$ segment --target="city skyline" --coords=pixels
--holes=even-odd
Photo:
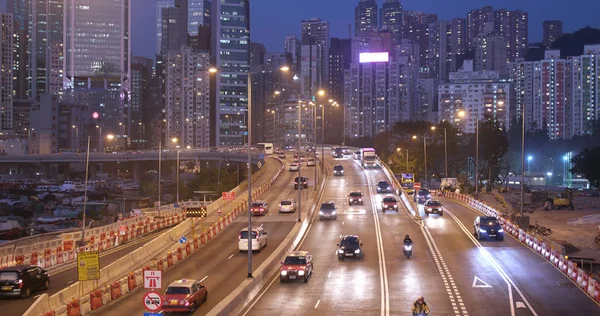
[[[304,0],[302,6],[294,6],[292,18],[276,12],[283,12],[298,2],[291,0],[252,0],[251,5],[252,41],[263,43],[268,51],[275,52],[283,51],[283,44],[286,35],[293,34],[300,35],[300,21],[316,17],[329,21],[331,30],[331,37],[348,38],[348,24],[352,24],[351,30],[354,34],[354,10],[358,1],[338,0],[319,1],[315,0]],[[600,2],[593,2],[582,0],[573,0],[569,2],[569,6],[560,5],[561,1],[555,0],[545,1],[537,0],[524,2],[516,0],[507,0],[484,3],[474,0],[464,0],[448,6],[444,0],[433,0],[428,3],[415,0],[400,0],[404,10],[417,10],[440,15],[440,19],[451,19],[457,17],[465,17],[469,10],[480,8],[486,5],[492,5],[495,9],[504,8],[511,10],[521,10],[529,13],[529,34],[530,42],[542,42],[542,24],[544,20],[561,20],[563,24],[563,32],[570,33],[586,26],[600,28],[600,20],[595,19],[594,14],[600,11]],[[156,14],[156,0],[132,0],[132,55],[155,58],[156,40],[155,28]],[[6,4],[8,0],[0,0],[0,12],[7,12]],[[382,0],[378,0],[377,3],[381,8]],[[276,29],[270,29],[274,25],[278,25]],[[544,6],[544,10],[539,10],[540,6]],[[151,34],[144,34],[145,30]]]

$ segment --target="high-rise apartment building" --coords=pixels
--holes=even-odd
[[[552,43],[562,35],[562,21],[558,20],[549,20],[547,21],[543,21],[543,43],[547,48],[551,48]]]
[[[166,54],[170,52],[176,52],[180,51],[182,47],[187,45],[188,39],[187,30],[188,32],[188,15],[187,0],[180,1],[176,1],[174,6],[165,8],[162,9],[162,32],[161,47],[160,54]],[[198,31],[196,28],[196,35]]]
[[[433,78],[423,78],[417,80],[417,94],[416,92],[417,100],[415,107],[417,110],[416,120],[432,122],[438,122],[438,92],[437,90],[438,86],[437,79]]]
[[[7,0],[8,13],[13,14],[13,40],[14,44],[13,69],[15,97],[17,99],[28,99],[30,91],[29,84],[29,42],[28,44],[30,20],[29,10],[30,0]]]
[[[355,36],[361,37],[368,36],[371,32],[378,31],[378,8],[376,0],[360,0],[355,8]]]
[[[167,20],[168,23],[182,23],[181,25],[182,29],[176,33],[178,37],[182,37],[184,45],[186,36],[198,36],[198,31],[200,26],[210,26],[211,22],[211,13],[212,7],[210,0],[157,0],[156,5],[156,18],[157,38],[156,55],[160,54],[163,48],[163,9],[176,7],[181,8],[181,12],[177,17],[177,22]],[[167,11],[174,15],[173,11]]]
[[[12,132],[13,124],[13,52],[14,45],[13,38],[13,28],[14,24],[13,19],[13,15],[9,13],[0,13],[0,96],[0,133],[8,132]]]
[[[162,13],[164,8],[169,8],[174,7],[175,0],[156,0],[156,30],[157,34],[156,41],[156,54],[158,55],[162,52],[163,24],[163,20]]]
[[[507,11],[509,10],[502,9],[494,11],[494,31],[495,35],[502,36],[504,37],[507,43],[507,47],[508,51],[507,54],[509,62],[513,62],[518,58],[524,58],[528,47],[528,14],[519,10]]]
[[[448,80],[449,73],[457,71],[461,66],[467,51],[465,26],[466,20],[459,17],[449,21],[440,21],[430,24],[429,29],[429,45],[427,62],[427,66],[429,73],[437,77],[440,82],[444,82]]]
[[[251,42],[250,45],[250,62],[251,70],[254,71],[261,71],[265,61],[265,57],[266,51],[265,47],[262,43]]]
[[[250,33],[249,26],[249,15],[250,9],[248,0],[232,1],[212,1],[211,15],[212,45],[212,64],[219,69],[216,82],[216,106],[211,112],[211,116],[214,120],[213,137],[214,145],[221,146],[239,145],[243,144],[247,134],[248,86]]]
[[[131,71],[131,100],[130,104],[131,112],[130,118],[131,122],[130,142],[132,147],[139,149],[148,148],[147,144],[146,129],[144,118],[144,112],[148,111],[149,105],[152,101],[150,97],[150,85],[152,77],[153,60],[145,57],[136,56],[132,58]]]
[[[429,54],[429,26],[430,24],[438,21],[438,16],[434,14],[430,14],[420,11],[403,11],[403,29],[402,34],[403,38],[409,39],[418,44],[419,46],[419,67],[425,72],[427,72],[427,57]]]
[[[194,36],[198,35],[198,31],[200,26],[210,26],[211,22],[211,0],[188,0],[188,17],[187,32],[190,36]]]
[[[103,132],[116,134],[122,138],[130,131],[129,108],[131,48],[131,13],[130,0],[99,1],[93,0],[66,0],[64,14],[64,61],[63,65],[64,73],[64,88],[68,90],[68,94],[83,105],[100,114],[100,123],[103,127]]]
[[[494,19],[494,12],[492,6],[486,6],[480,9],[475,9],[468,12],[466,19],[466,31],[467,47],[471,48],[474,44],[474,39],[482,35],[486,35],[486,23],[493,23]]]
[[[303,97],[308,97],[312,95],[320,88],[324,86],[328,77],[328,59],[330,35],[329,34],[329,22],[320,20],[319,18],[313,18],[301,22],[302,45],[301,50],[301,67],[300,71],[301,87],[301,92]]]
[[[474,71],[496,71],[502,76],[506,76],[508,72],[507,47],[505,38],[501,36],[495,36],[492,35],[488,36],[482,36],[474,38],[472,42],[472,48],[474,51]]]
[[[476,133],[476,120],[482,120],[487,117],[494,119],[503,129],[508,130],[510,127],[510,107],[511,94],[510,83],[508,80],[500,79],[499,73],[490,71],[480,72],[473,71],[472,65],[472,61],[465,61],[464,66],[459,72],[450,72],[449,81],[438,86],[438,113],[440,122],[447,121],[454,124],[466,133]],[[458,115],[463,110],[466,114],[462,119]]]
[[[570,91],[568,95],[568,104],[566,113],[567,117],[567,138],[577,135],[582,135],[594,133],[594,126],[598,121],[600,117],[600,45],[585,45],[583,55],[569,58],[571,65],[568,75],[568,87]]]
[[[325,109],[325,139],[324,143],[330,144],[335,143],[341,143],[343,140],[343,113],[344,109],[343,105],[344,95],[344,70],[349,69],[351,61],[351,39],[331,38],[330,44],[329,63],[329,76],[327,92],[328,92],[327,98],[332,99],[338,103],[340,107],[327,106]],[[320,135],[318,134],[319,140]]]
[[[167,139],[178,138],[178,145],[184,148],[207,148],[210,144],[210,56],[205,52],[195,52],[190,48],[185,47],[179,52],[171,52],[166,55],[167,66],[166,71],[166,135]]]
[[[390,32],[392,37],[392,41],[394,45],[398,45],[402,42],[403,34],[402,35],[403,27],[403,15],[402,6],[399,0],[385,0],[380,11],[379,18],[380,16],[380,24],[381,28],[387,28]]]
[[[287,35],[285,39],[284,46],[284,52],[289,53],[292,57],[292,63],[291,67],[293,73],[299,73],[301,60],[301,41],[294,35]]]

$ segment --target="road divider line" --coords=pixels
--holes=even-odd
[[[207,279],[208,276],[206,276],[199,281],[202,282]]]
[[[227,259],[229,260],[230,259],[235,255],[233,254],[231,254]]]
[[[320,304],[320,300],[319,299],[316,303],[314,308],[316,309],[319,305]]]
[[[446,212],[452,217],[462,230],[468,237],[479,249],[482,255],[498,273],[502,278],[508,286],[510,305],[511,315],[514,316],[515,314],[515,305],[513,296],[512,292],[512,288],[514,288],[530,311],[534,316],[538,315],[533,308],[526,298],[508,275],[500,266],[487,249],[484,248],[481,244],[472,234],[460,220],[457,216],[447,209]]]

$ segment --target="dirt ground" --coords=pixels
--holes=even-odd
[[[524,199],[525,203],[524,211],[530,216],[530,225],[539,224],[551,229],[554,233],[547,237],[566,246],[568,251],[567,255],[574,257],[578,257],[595,258],[597,262],[600,262],[600,246],[596,245],[595,238],[599,233],[600,219],[600,197],[574,197],[573,202],[575,209],[574,211],[566,210],[559,210],[543,211],[541,206],[530,203],[531,194],[526,194]],[[480,194],[480,199],[489,205],[495,208],[499,211],[509,213],[512,211],[518,212],[520,209],[520,195],[516,193],[506,193],[501,195],[484,194]],[[503,204],[502,197],[507,203]]]

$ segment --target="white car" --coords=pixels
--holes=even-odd
[[[316,160],[313,158],[309,158],[307,161],[307,166],[316,166]]]
[[[282,200],[279,204],[278,208],[280,213],[292,213],[296,211],[296,202],[293,200]]]
[[[267,246],[267,234],[264,230],[262,226],[252,229],[252,251],[260,251]],[[238,247],[239,251],[248,251],[248,228],[246,227],[240,231],[238,239]]]
[[[295,163],[291,163],[289,166],[289,171],[298,171],[299,169],[299,164]]]

